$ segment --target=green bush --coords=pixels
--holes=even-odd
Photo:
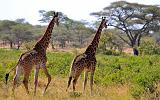
[[[27,42],[23,43],[22,48],[28,51],[29,50],[30,50],[34,47],[35,43],[35,41],[29,41],[31,42]]]
[[[141,44],[139,48],[141,56],[142,55],[147,55],[145,54],[149,55],[156,54],[160,54],[160,48],[159,43],[158,45],[154,39],[146,38],[148,39],[142,39]]]
[[[121,55],[121,53],[117,51],[113,50],[106,49],[106,51],[104,51],[105,56],[106,55],[110,55],[117,56]]]

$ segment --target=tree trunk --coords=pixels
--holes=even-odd
[[[51,42],[52,51],[53,50],[55,49],[53,42]]]
[[[21,45],[17,45],[17,50],[19,50],[20,46]]]
[[[51,37],[51,40],[50,43],[53,51],[55,49],[53,41],[53,37]]]
[[[17,50],[21,49],[20,48],[20,44],[17,45]]]
[[[10,46],[11,50],[13,47],[13,43],[14,42],[10,41]]]
[[[133,49],[133,54],[136,56],[140,55],[139,54],[139,53],[138,49],[134,48]]]
[[[21,49],[20,48],[20,41],[18,41],[17,46],[17,50]]]

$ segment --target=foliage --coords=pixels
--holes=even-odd
[[[146,55],[144,54],[151,55],[156,54],[160,54],[160,45],[156,42],[154,38],[148,37],[146,37],[141,40],[141,44],[139,48],[141,56],[142,55]]]
[[[108,55],[119,56],[123,54],[124,53],[114,50],[110,49],[106,49],[103,53],[103,54]]]
[[[39,21],[42,23],[48,23],[53,16],[55,12],[56,11],[51,11],[39,10],[40,17],[41,15],[42,17]],[[72,20],[70,19],[66,16],[66,15],[61,12],[58,12],[60,22],[65,23],[66,20]]]
[[[19,19],[19,20],[17,19],[16,21],[12,21],[6,20],[1,21],[0,26],[0,34],[1,32],[0,36],[1,40],[5,40],[9,42],[10,44],[10,48],[13,48],[13,44],[16,44],[18,49],[19,49],[19,48],[24,41],[28,41],[32,39],[33,37],[34,39],[34,36],[32,32],[29,30],[33,27],[29,24],[24,22],[24,19]]]
[[[104,31],[101,36],[99,45],[98,49],[98,53],[99,52],[110,55],[114,54],[113,55],[117,53],[115,52],[120,53],[121,53],[124,45],[123,41],[120,40],[116,35],[117,31],[116,30],[108,29]]]
[[[144,93],[149,92],[147,93],[152,93],[156,91],[156,85],[160,80],[160,62],[160,58],[158,55],[146,56],[107,56],[102,54],[98,54],[97,57],[97,66],[94,78],[95,80],[95,84],[100,84],[104,86],[109,86],[121,84],[123,85],[128,83],[132,96],[142,96]],[[48,60],[47,65],[49,71],[52,75],[56,75],[64,77],[68,76],[71,63],[74,57],[74,55],[70,53],[58,52],[53,53],[49,52],[48,51],[47,56]],[[1,59],[0,66],[0,70],[1,68],[0,75],[1,82],[4,78],[4,72],[10,71],[8,70],[15,65],[18,60],[21,53],[20,51],[14,50],[4,50],[0,49],[0,56],[1,54],[0,61]],[[43,77],[45,73],[40,73],[40,76]],[[13,74],[10,75],[13,77]]]
[[[28,51],[29,50],[33,49],[34,46],[36,42],[35,41],[32,41],[28,42],[24,42],[22,46],[22,48]]]
[[[131,84],[130,86],[130,90],[133,96],[139,95],[139,96],[143,94],[149,90],[149,93],[151,93],[156,90],[155,85],[160,79],[160,75],[159,72],[160,68],[158,66],[160,65],[159,60],[160,59],[157,55],[151,56],[145,56],[139,57],[129,56],[131,57],[125,56],[119,56],[115,57],[111,56],[107,56],[101,55],[101,57],[98,56],[99,66],[96,70],[96,74],[95,78],[99,84],[100,83],[101,83],[108,86],[110,85],[117,84]],[[104,78],[101,78],[102,77]]]

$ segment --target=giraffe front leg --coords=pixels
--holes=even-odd
[[[36,95],[36,91],[38,82],[38,79],[39,67],[36,67],[35,71],[34,80],[35,87],[34,88],[34,95]]]
[[[48,78],[48,82],[43,93],[43,95],[44,95],[51,81],[51,76],[48,72],[47,68],[45,67],[42,68],[45,74]]]

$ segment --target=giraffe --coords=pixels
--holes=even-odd
[[[55,12],[53,18],[50,22],[43,36],[38,40],[33,49],[27,52],[23,53],[20,57],[18,62],[15,67],[14,67],[7,73],[5,79],[6,77],[6,83],[7,85],[8,76],[9,78],[9,73],[16,68],[16,73],[13,80],[13,88],[12,90],[14,95],[14,91],[19,77],[21,72],[23,72],[24,76],[23,82],[25,89],[27,93],[28,94],[29,94],[28,85],[28,80],[32,69],[35,68],[34,75],[34,95],[36,95],[36,90],[38,82],[38,77],[39,69],[42,69],[45,74],[48,78],[48,82],[44,90],[43,94],[45,94],[46,91],[51,81],[51,75],[49,74],[47,69],[46,66],[47,59],[46,54],[46,50],[49,44],[51,38],[51,34],[54,26],[56,23],[57,25],[59,24],[58,19],[58,11],[56,14]]]
[[[93,80],[96,64],[96,58],[95,56],[97,47],[98,47],[99,40],[100,38],[101,32],[104,27],[107,28],[106,22],[106,18],[104,17],[102,17],[102,20],[98,29],[94,37],[94,38],[90,44],[87,48],[85,52],[75,57],[71,66],[69,77],[68,84],[66,91],[67,91],[71,83],[71,80],[73,84],[73,91],[75,91],[75,86],[79,77],[83,70],[84,70],[84,79],[83,88],[83,92],[85,92],[86,84],[87,84],[88,72],[90,72],[91,73],[90,80],[91,96],[93,93]],[[72,80],[73,79],[73,82]]]

